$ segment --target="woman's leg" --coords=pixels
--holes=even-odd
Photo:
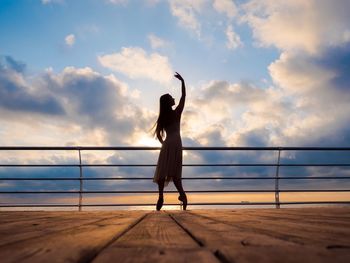
[[[158,182],[159,196],[159,197],[163,197],[164,186],[165,180],[160,179]]]
[[[183,189],[181,178],[173,178],[173,181],[177,190],[181,196],[184,195],[185,195],[185,193]]]
[[[186,210],[187,206],[187,197],[185,191],[183,190],[181,178],[177,178],[177,179],[174,178],[173,180],[176,188],[177,188],[178,191],[180,195],[178,199],[183,202],[183,210]]]
[[[164,199],[163,198],[164,185],[165,181],[166,180],[162,179],[158,181],[159,197],[157,203],[156,209],[159,211],[161,208],[163,204]]]

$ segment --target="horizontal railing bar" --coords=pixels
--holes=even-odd
[[[197,206],[212,205],[216,206],[221,205],[237,205],[241,206],[248,205],[275,205],[275,202],[226,202],[228,203],[216,202],[211,203],[205,202],[200,203],[188,203],[188,206]],[[78,204],[0,204],[0,207],[5,207],[9,208],[14,207],[78,207]],[[288,205],[309,204],[350,204],[350,201],[310,201],[310,202],[307,201],[303,202],[280,202],[277,204],[284,205]],[[87,207],[98,207],[119,206],[155,206],[155,203],[146,203],[144,204],[138,203],[122,204],[83,204],[80,206]],[[164,206],[179,206],[179,203],[165,203]]]
[[[339,166],[339,167],[346,166],[350,166],[350,163],[341,163],[337,164],[333,163],[325,164],[278,164],[280,165],[274,164],[256,164],[254,163],[250,164],[244,163],[239,164],[183,164],[182,167],[226,167],[224,166],[233,167],[238,166],[259,167],[269,166],[273,167],[278,166],[284,167],[282,166],[289,167],[300,167],[321,166],[319,167],[326,166],[332,167]],[[157,164],[81,164],[83,165],[75,164],[0,164],[0,167],[81,167],[79,166],[86,167],[155,167]]]
[[[296,179],[303,179],[301,180],[310,179],[318,179],[316,180],[321,179],[350,179],[350,176],[343,176],[327,177],[318,176],[302,177],[296,177],[290,176],[288,177],[279,177],[279,179],[289,179],[287,180],[293,179],[291,180]],[[273,179],[272,177],[268,179]]]
[[[350,192],[350,189],[306,189],[302,190],[298,189],[274,190],[262,190],[248,189],[246,190],[188,190],[185,192],[190,193],[233,193],[237,192],[237,193],[260,192],[267,192],[265,193],[274,192],[282,192],[280,193],[287,192]],[[128,194],[154,193],[158,193],[158,191],[150,190],[141,190],[139,191],[0,191],[0,194],[76,194],[80,193],[85,194],[105,194],[109,193]],[[173,189],[168,191],[164,191],[164,193],[179,193]]]
[[[78,167],[81,165],[77,164],[0,164],[0,167]]]
[[[153,180],[153,177],[93,177],[89,178],[69,177],[56,177],[48,178],[34,177],[24,178],[0,177],[0,180],[26,181],[35,180],[43,181],[47,180],[68,181],[81,180],[85,181],[94,180],[128,180]],[[274,177],[183,177],[182,180],[247,180],[256,180],[277,179]],[[313,176],[315,177],[279,177],[279,179],[283,179],[292,180],[297,179],[306,180],[313,179],[317,180],[322,179],[350,179],[350,176],[346,176],[340,177],[337,176],[333,177],[319,177]]]
[[[160,150],[160,147],[154,147],[138,146],[134,147],[120,146],[1,146],[0,150]],[[259,150],[257,151],[264,150],[269,151],[273,150],[278,151],[276,150],[287,151],[295,151],[299,150],[306,151],[350,151],[350,147],[183,147],[183,150],[221,150],[219,151],[226,150]]]

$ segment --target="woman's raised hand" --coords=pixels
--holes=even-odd
[[[176,78],[180,80],[180,81],[184,81],[184,80],[181,75],[177,72],[174,73],[177,73],[173,76]]]

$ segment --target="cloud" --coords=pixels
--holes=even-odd
[[[257,87],[248,83],[231,83],[224,81],[210,81],[192,94],[192,101],[188,102],[183,121],[183,131],[193,140],[202,145],[215,145],[219,144],[252,146],[285,145],[295,146],[306,145],[318,145],[329,146],[350,144],[348,123],[350,122],[350,102],[348,66],[350,62],[350,45],[343,45],[338,47],[331,47],[316,55],[308,55],[304,52],[283,52],[279,58],[268,67],[275,85],[268,87]]]
[[[72,47],[75,43],[75,36],[74,34],[70,34],[66,36],[65,39],[65,44],[70,47]]]
[[[14,111],[21,112],[39,113],[51,115],[60,115],[64,113],[64,110],[60,104],[50,92],[45,92],[41,93],[34,89],[29,85],[26,82],[23,75],[25,64],[17,61],[9,56],[5,56],[4,61],[0,63],[0,110]]]
[[[103,66],[112,70],[123,74],[133,79],[138,78],[145,78],[150,79],[157,82],[164,83],[169,83],[171,80],[173,71],[167,57],[156,53],[147,54],[146,51],[141,48],[135,47],[123,47],[121,52],[98,56],[98,60],[101,64]]]
[[[286,96],[291,97],[295,106],[295,111],[288,117],[289,123],[285,130],[285,136],[299,140],[301,144],[305,144],[308,140],[323,144],[337,141],[341,138],[346,139],[347,125],[350,120],[349,114],[350,108],[348,101],[350,100],[349,85],[349,79],[347,67],[350,63],[350,45],[329,48],[316,55],[307,55],[304,53],[283,52],[278,60],[270,65],[269,70],[274,82],[283,89]],[[343,144],[349,144],[349,141],[344,141]]]
[[[283,101],[279,90],[274,88],[262,88],[256,87],[248,83],[231,83],[224,81],[211,81],[203,86],[194,94],[192,94],[192,100],[187,103],[186,110],[183,120],[183,132],[193,139],[198,141],[201,145],[216,145],[219,143],[232,146],[237,145],[247,145],[246,143],[252,141],[243,138],[255,130],[263,131],[269,130],[269,139],[265,143],[274,144],[276,134],[280,130],[280,126],[283,122],[284,116],[290,110],[290,106]],[[216,139],[210,139],[208,134],[216,134]],[[215,133],[216,129],[220,133]],[[222,138],[218,139],[219,134]]]
[[[242,43],[239,35],[233,31],[232,25],[229,25],[226,30],[226,35],[227,39],[226,46],[228,49],[235,49],[243,45],[243,43]]]
[[[350,18],[347,11],[350,9],[350,2],[346,0],[334,1],[322,0],[318,1],[310,0],[280,1],[269,0],[265,1],[253,0],[242,6],[245,13],[242,20],[247,22],[251,26],[254,36],[259,43],[264,46],[274,46],[282,50],[299,50],[311,53],[316,53],[325,47],[329,46],[342,44],[349,41],[348,35],[350,22]]]
[[[233,19],[237,14],[237,8],[233,0],[214,0],[213,2],[213,6],[214,8],[217,12],[225,14],[229,19]]]
[[[168,45],[170,45],[168,44],[170,43],[165,40],[153,34],[149,34],[148,37],[148,39],[152,48],[153,49],[157,49],[162,48]]]
[[[169,0],[170,10],[173,16],[177,17],[179,20],[179,24],[184,27],[196,33],[197,36],[200,36],[201,32],[201,26],[199,21],[198,20],[197,16],[198,14],[202,9],[206,1],[202,0]]]
[[[154,121],[155,115],[133,103],[135,90],[130,90],[126,84],[120,81],[113,75],[102,75],[89,68],[82,68],[66,67],[61,73],[55,73],[51,70],[39,76],[27,76],[20,72],[15,71],[2,65],[0,69],[0,107],[2,134],[1,144],[5,145],[12,144],[64,145],[69,142],[69,144],[110,145],[132,144],[136,136],[146,134]]]
[[[64,103],[67,114],[66,120],[79,125],[83,130],[93,130],[100,131],[108,144],[120,144],[125,143],[132,139],[133,134],[148,125],[148,118],[146,112],[131,101],[130,98],[132,91],[128,91],[127,85],[118,80],[115,76],[111,75],[104,76],[96,72],[89,68],[81,68],[67,67],[59,74],[51,74],[47,75],[48,80],[47,84],[47,88],[53,89],[57,96],[59,96]]]
[[[198,0],[194,1],[186,0],[169,0],[169,7],[173,16],[177,18],[180,25],[196,35],[198,39],[210,45],[215,41],[216,37],[214,37],[218,30],[224,33],[227,39],[226,46],[229,49],[234,49],[242,45],[240,37],[233,29],[232,25],[238,17],[238,9],[234,2],[230,0]]]
[[[253,0],[241,6],[244,13],[241,19],[249,24],[253,31],[253,36],[261,46],[272,46],[281,50],[280,58],[271,63],[268,69],[276,90],[280,89],[282,96],[289,106],[290,111],[285,114],[284,120],[278,120],[279,128],[274,130],[276,143],[294,145],[348,145],[350,142],[347,135],[350,109],[347,102],[350,98],[348,93],[349,87],[348,67],[349,63],[349,40],[348,36],[350,19],[345,10],[350,8],[350,1],[339,1],[335,2],[310,0],[304,1],[259,1]],[[246,121],[255,119],[251,113],[244,113]]]

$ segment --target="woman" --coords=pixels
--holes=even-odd
[[[178,200],[182,202],[184,211],[186,210],[187,204],[187,198],[182,186],[181,176],[182,172],[182,145],[180,133],[180,121],[185,102],[186,93],[184,80],[179,73],[176,72],[175,77],[181,81],[182,85],[182,95],[178,105],[173,111],[172,106],[175,105],[175,101],[170,94],[165,94],[160,97],[160,107],[159,116],[156,125],[155,134],[162,145],[158,160],[157,167],[154,176],[153,181],[158,184],[159,192],[159,197],[156,208],[159,212],[164,202],[163,194],[164,186],[168,185],[169,181],[173,181],[179,193]]]

